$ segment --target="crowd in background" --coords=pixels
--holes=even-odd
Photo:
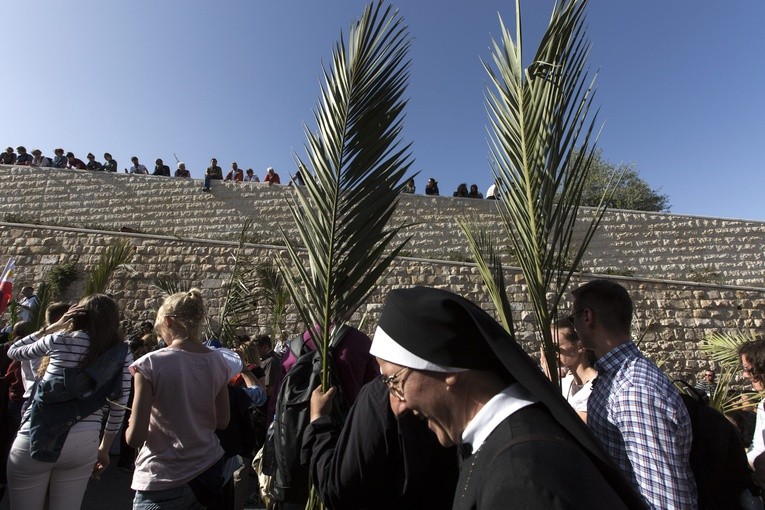
[[[114,172],[119,172],[118,163],[109,152],[103,153],[103,163],[92,153],[88,153],[84,161],[71,152],[66,152],[61,148],[55,149],[52,158],[43,155],[41,149],[34,149],[29,154],[24,146],[18,146],[15,150],[9,146],[0,155],[0,164],[36,167]],[[270,185],[281,184],[281,179],[272,166],[268,167],[261,179],[252,168],[242,169],[237,162],[232,162],[228,171],[225,175],[216,158],[212,158],[210,165],[205,169],[203,191],[210,191],[212,181],[219,181],[239,183],[254,182],[263,182]],[[124,173],[140,175],[150,175],[191,179],[191,174],[183,161],[176,161],[176,168],[173,172],[162,158],[157,158],[151,171],[146,165],[142,164],[137,156],[131,156],[131,166],[123,168]],[[483,199],[484,195],[478,189],[476,183],[469,186],[462,182],[452,194],[453,197],[462,198]],[[424,193],[429,196],[441,196],[437,181],[432,177],[426,182]],[[304,185],[305,181],[304,170],[300,168],[289,181],[287,185]],[[414,178],[409,178],[402,188],[403,193],[414,194],[416,190]],[[485,199],[496,199],[496,185],[492,184],[485,194]]]

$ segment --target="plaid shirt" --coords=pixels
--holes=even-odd
[[[690,419],[680,396],[667,377],[650,361],[643,356],[631,340],[608,352],[595,363],[598,375],[588,402],[588,424],[593,435],[598,439],[627,478],[633,482],[651,508],[687,510],[697,508],[697,494],[695,481],[689,462],[692,436]]]

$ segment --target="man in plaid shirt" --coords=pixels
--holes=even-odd
[[[630,338],[633,304],[628,292],[619,284],[605,280],[594,280],[573,291],[573,311],[569,318],[584,346],[593,350],[598,358],[595,367],[598,372],[588,404],[588,424],[592,433],[601,443],[627,478],[633,482],[652,509],[697,509],[697,489],[689,461],[692,437],[690,418],[681,398],[667,376],[653,363],[642,355]]]

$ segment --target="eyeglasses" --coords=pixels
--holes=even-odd
[[[399,379],[400,375],[410,369],[407,367],[403,367],[390,376],[381,375],[382,382],[388,387],[389,393],[402,402],[406,400],[403,392],[406,379],[406,377]]]
[[[574,323],[575,317],[579,314],[587,310],[587,308],[583,308],[583,309],[577,311],[575,310],[572,314],[567,317],[567,320],[573,327]]]

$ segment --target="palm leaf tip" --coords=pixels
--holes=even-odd
[[[316,131],[305,127],[307,160],[296,159],[300,165],[311,168],[315,179],[295,191],[289,204],[303,251],[283,233],[287,258],[276,258],[279,269],[307,330],[317,331],[319,348],[323,350],[329,340],[330,323],[350,317],[368,295],[393,261],[391,254],[398,253],[407,240],[397,244],[392,241],[405,225],[389,225],[398,200],[401,182],[411,164],[410,145],[400,142],[409,64],[407,58],[411,38],[399,12],[378,2],[366,7],[361,18],[351,25],[347,46],[342,36],[333,49],[331,64],[323,68],[323,83],[313,118],[317,125]]]

